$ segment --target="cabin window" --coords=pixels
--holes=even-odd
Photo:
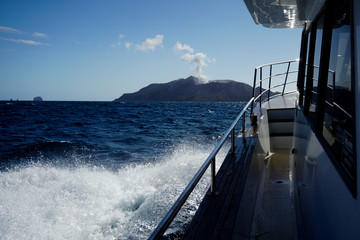
[[[306,50],[307,48],[306,55],[306,61],[304,73],[305,74],[304,79],[307,79],[309,57],[310,51],[310,46],[311,32],[309,32],[307,37],[307,41],[306,46],[307,44]],[[306,91],[307,81],[304,81],[304,94]],[[304,107],[305,103],[305,98],[302,98],[302,103],[301,103]]]
[[[313,125],[315,124],[315,120],[316,114],[315,114],[318,97],[317,95],[320,60],[322,41],[323,30],[324,14],[315,22],[311,26],[311,31],[309,32],[306,62],[306,78],[305,87],[304,110],[306,115],[308,115]]]
[[[315,113],[317,102],[318,101],[317,96],[319,77],[319,72],[320,60],[322,41],[323,32],[323,28],[324,16],[323,16],[318,20],[317,24],[316,37],[315,44],[313,68],[313,74],[311,79],[312,83],[312,87],[310,97],[309,116],[313,124],[314,124],[315,120]]]
[[[355,134],[353,117],[354,107],[354,96],[352,82],[353,75],[351,65],[352,67],[351,45],[352,45],[350,13],[350,7],[346,0],[333,6],[339,11],[334,11],[337,15],[333,18],[332,31],[331,47],[329,63],[327,88],[324,119],[323,136],[328,145],[329,145],[334,156],[351,179],[354,178],[355,171],[353,147]]]
[[[353,30],[351,14],[351,1],[346,0],[342,1],[328,1],[323,11],[316,21],[311,24],[306,34],[308,34],[308,39],[304,38],[307,43],[307,52],[302,54],[306,55],[305,78],[304,87],[305,92],[303,104],[304,113],[307,115],[312,127],[344,181],[355,197],[356,195],[356,160],[355,143],[356,139],[355,128],[355,119],[353,119],[355,111],[355,105],[353,55],[354,47]]]

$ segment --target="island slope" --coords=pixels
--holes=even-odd
[[[247,84],[230,80],[216,80],[205,83],[201,83],[200,79],[193,76],[187,77],[189,78],[176,80],[166,83],[151,84],[134,93],[126,93],[114,100],[117,101],[125,102],[132,101],[248,101],[252,96],[252,87]]]

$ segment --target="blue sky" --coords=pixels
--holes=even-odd
[[[266,63],[298,58],[300,41],[301,29],[267,29],[254,23],[243,1],[237,0],[222,1],[218,0],[102,0],[51,0],[0,0],[0,100],[18,99],[23,100],[30,100],[39,95],[48,100],[111,101],[125,93],[134,92],[152,83],[163,83],[193,75],[197,75],[209,80],[230,79],[247,83],[252,83],[254,67]]]

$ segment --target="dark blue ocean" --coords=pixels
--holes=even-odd
[[[0,239],[146,239],[210,153],[242,108],[243,103],[158,102],[139,102],[129,103],[107,102],[0,102]],[[169,230],[169,233],[181,230],[191,219],[209,184],[209,173],[189,199]],[[228,147],[217,156],[220,163],[226,153]]]

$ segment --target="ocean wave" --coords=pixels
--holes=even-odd
[[[61,162],[64,164],[69,163],[70,161],[59,161],[65,159],[70,160],[74,160],[78,159],[82,156],[90,156],[93,151],[90,147],[83,143],[76,143],[65,141],[42,141],[37,143],[18,146],[0,156],[0,163],[1,161],[0,171],[21,164],[25,164],[42,161],[46,163],[55,161],[59,164]]]
[[[194,144],[181,144],[155,163],[137,164],[132,163],[124,166],[116,171],[112,171],[103,167],[81,165],[75,168],[60,167],[49,164],[37,163],[8,171],[0,173],[0,186],[1,190],[0,201],[0,231],[4,239],[146,239],[188,183],[208,155],[209,146]],[[206,174],[199,187],[191,196],[168,232],[176,232],[190,221],[189,216],[193,215],[209,183],[209,174]]]

